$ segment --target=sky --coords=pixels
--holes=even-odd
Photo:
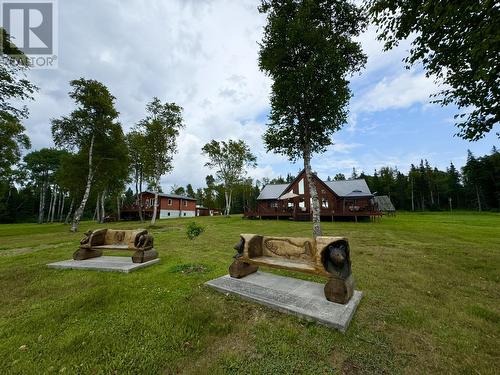
[[[257,157],[258,167],[248,170],[248,175],[256,179],[296,173],[302,169],[301,160],[294,164],[282,156],[266,152],[262,140],[270,107],[270,79],[258,69],[257,57],[265,19],[257,10],[259,0],[127,0],[65,0],[58,2],[58,68],[53,70],[31,70],[29,77],[40,89],[33,102],[28,103],[30,117],[25,124],[34,149],[53,146],[50,128],[50,120],[70,113],[75,106],[68,96],[70,80],[82,77],[102,81],[116,98],[116,104],[124,130],[128,131],[145,116],[145,106],[155,95],[163,101],[175,102],[184,108],[185,127],[178,140],[179,150],[174,159],[174,171],[162,178],[163,191],[169,191],[171,185],[200,187],[205,185],[205,176],[214,172],[203,166],[207,160],[201,154],[201,147],[211,140],[244,139]],[[486,155],[499,141],[493,133],[478,142],[467,142],[455,136],[454,117],[456,108],[430,104],[429,96],[440,89],[431,78],[426,78],[420,66],[407,71],[402,62],[410,46],[410,41],[404,41],[394,50],[383,52],[381,43],[376,40],[376,30],[372,26],[358,38],[368,59],[365,69],[350,79],[352,94],[349,121],[333,138],[333,143],[324,154],[312,156],[312,168],[323,178],[340,173],[350,176],[352,168],[370,173],[383,166],[397,167],[400,171],[407,171],[411,163],[418,163],[422,157],[428,159],[431,165],[443,169],[452,162],[458,167],[464,165],[468,148],[476,155]]]

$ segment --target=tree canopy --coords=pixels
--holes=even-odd
[[[444,88],[434,100],[442,105],[456,104],[460,111],[455,117],[460,137],[474,141],[479,139],[492,130],[494,126],[500,122],[500,66],[499,62],[500,42],[500,9],[498,2],[490,0],[443,1],[419,0],[369,0],[368,7],[373,21],[378,27],[378,38],[385,42],[385,50],[391,49],[404,39],[416,34],[408,55],[405,60],[408,67],[420,61],[426,70],[426,74],[435,78],[444,85]]]
[[[349,75],[361,69],[366,60],[359,43],[353,39],[365,28],[366,21],[360,9],[352,3],[339,0],[314,1],[310,0],[263,0],[259,11],[268,15],[259,56],[259,67],[272,78],[271,111],[267,130],[264,139],[267,150],[288,156],[291,161],[303,158],[313,210],[313,236],[321,235],[319,201],[312,175],[310,162],[312,154],[326,151],[326,147],[332,144],[332,135],[346,123],[348,112],[347,107],[351,94],[348,84]]]
[[[245,167],[256,167],[256,157],[252,154],[248,145],[243,140],[233,141],[235,140],[223,141],[219,141],[213,140],[206,144],[202,149],[203,154],[207,156],[209,161],[204,165],[216,171],[216,179],[223,183],[225,192],[225,204],[226,202],[225,214],[229,216],[231,207],[232,190],[235,185],[242,180],[245,174]],[[207,185],[214,184],[207,178]]]
[[[121,145],[126,148],[120,124],[116,121],[118,114],[114,106],[115,99],[104,84],[95,80],[89,80],[82,78],[69,82],[73,90],[68,94],[75,101],[76,107],[69,116],[64,116],[60,119],[52,119],[52,133],[56,146],[63,147],[69,150],[76,150],[87,155],[87,181],[82,200],[74,215],[71,230],[77,231],[79,222],[85,208],[96,173],[97,168],[102,168],[102,163],[106,164],[106,161],[115,160],[115,156],[108,156],[114,145]]]
[[[160,182],[161,176],[169,172],[173,169],[173,157],[177,151],[177,139],[179,132],[184,126],[182,114],[183,108],[174,103],[163,103],[155,96],[152,101],[146,106],[146,110],[147,114],[146,118],[139,122],[136,129],[139,133],[143,134],[147,150],[145,157],[145,176],[150,186],[155,192],[155,202],[153,210],[153,215],[151,223],[154,224],[156,220],[158,201],[158,193],[161,189]]]
[[[25,129],[21,121],[28,117],[28,110],[26,106],[17,105],[24,100],[32,99],[32,95],[38,88],[26,79],[26,72],[29,67],[28,63],[23,52],[16,47],[5,30],[0,27],[0,34],[1,39],[0,44],[0,150],[0,176],[5,177],[9,176],[12,172],[11,167],[19,161],[21,157],[22,150],[30,147],[29,137],[24,133]]]

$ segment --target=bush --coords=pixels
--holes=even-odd
[[[187,236],[190,240],[193,240],[205,231],[205,228],[195,222],[190,222],[187,226],[186,232]]]

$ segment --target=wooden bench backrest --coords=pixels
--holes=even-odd
[[[109,229],[106,231],[104,245],[116,245],[114,244],[126,245],[130,248],[134,248],[135,246],[134,242],[137,235],[145,231],[141,229],[137,230],[113,230]]]
[[[249,259],[261,257],[273,257],[282,258],[314,264],[317,268],[322,268],[322,253],[327,246],[338,241],[348,241],[343,237],[329,237],[323,236],[315,238],[285,237],[262,236],[253,234],[242,234],[241,237],[245,240],[243,256]]]

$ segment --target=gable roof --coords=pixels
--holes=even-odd
[[[323,183],[337,195],[340,197],[353,198],[371,197],[373,196],[365,180],[361,179],[337,181],[324,181],[317,179]],[[264,187],[256,200],[277,200],[290,186],[294,184],[295,180],[288,184],[269,184]]]
[[[380,211],[394,212],[396,210],[393,204],[390,199],[387,195],[383,195],[385,196],[376,196],[374,197],[376,205]]]
[[[196,199],[191,197],[174,194],[172,194],[158,193],[158,196],[172,199],[181,199],[185,200],[196,201]],[[155,192],[149,191],[144,191],[143,193],[155,194]]]
[[[356,179],[352,180],[330,181],[325,182],[328,187],[335,192],[339,196],[344,197],[351,196],[349,197],[358,196],[358,197],[365,196],[372,196],[371,192],[365,180],[363,179]]]
[[[284,191],[291,184],[267,184],[262,190],[259,195],[257,199],[260,200],[277,199],[281,196]]]

